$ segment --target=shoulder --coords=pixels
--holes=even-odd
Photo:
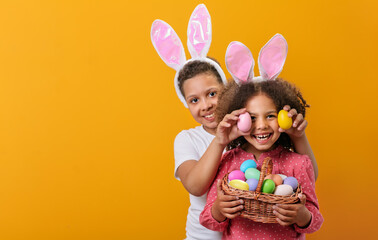
[[[287,169],[291,169],[293,170],[295,175],[302,174],[305,172],[312,172],[313,174],[313,168],[311,160],[308,156],[293,152],[290,151],[285,149],[286,150],[283,150],[281,154],[281,158],[283,158]]]
[[[179,133],[177,134],[175,140],[180,139],[197,138],[204,138],[211,137],[211,134],[207,133],[203,128],[202,126],[197,126],[197,127],[185,130],[183,130]]]

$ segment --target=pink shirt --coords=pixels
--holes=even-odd
[[[271,151],[260,154],[259,162],[254,159],[254,155],[245,151],[240,148],[236,148],[229,151],[224,154],[216,178],[211,187],[208,193],[206,205],[200,216],[200,223],[204,226],[212,230],[223,232],[223,239],[255,239],[259,238],[270,239],[305,239],[305,233],[311,233],[319,230],[323,222],[323,218],[319,210],[319,206],[315,191],[315,181],[313,167],[311,161],[307,155],[301,155],[287,150],[280,146]],[[214,219],[211,214],[211,208],[217,196],[217,188],[216,184],[218,180],[223,178],[226,173],[239,169],[242,162],[249,159],[257,161],[257,169],[261,169],[263,159],[268,156],[272,158],[273,164],[273,174],[283,174],[287,176],[294,176],[302,187],[302,191],[306,196],[306,206],[311,213],[312,218],[307,228],[300,228],[296,225],[286,226],[282,226],[277,223],[263,223],[255,222],[246,218],[238,217],[232,220],[228,219],[223,222],[219,222]]]

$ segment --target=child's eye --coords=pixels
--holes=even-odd
[[[217,95],[217,92],[210,92],[209,95],[211,97],[213,97]]]
[[[255,118],[257,117],[251,116],[251,120],[254,121],[257,119]]]
[[[276,116],[272,114],[271,114],[266,117],[268,118],[275,118]]]
[[[196,98],[194,98],[190,100],[190,103],[194,103],[198,102],[198,99]]]

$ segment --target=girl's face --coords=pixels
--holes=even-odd
[[[258,159],[261,153],[268,151],[274,148],[274,145],[280,136],[279,127],[277,120],[277,112],[276,107],[271,98],[264,94],[260,94],[253,97],[248,100],[246,106],[247,112],[249,112],[251,116],[252,122],[252,129],[251,134],[245,137],[245,138],[249,144],[246,146],[245,150],[254,154],[257,159]]]
[[[187,102],[189,110],[194,119],[199,123],[203,125],[206,131],[212,134],[215,134],[217,123],[215,120],[215,116],[214,112],[217,105],[218,99],[218,94],[222,88],[222,84],[218,82],[216,77],[212,74],[207,73],[203,73],[196,76],[192,78],[186,80],[183,84],[183,90],[186,102]]]

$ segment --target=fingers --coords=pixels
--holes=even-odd
[[[300,200],[300,203],[304,205],[305,205],[306,201],[306,196],[307,195],[300,193],[298,196]]]
[[[245,112],[246,112],[246,108],[242,108],[234,111],[229,114],[226,114],[223,119],[219,124],[220,127],[224,128],[228,128],[232,126],[232,125],[236,123],[239,118],[239,115]]]
[[[221,180],[218,180],[217,185],[219,207],[221,214],[230,219],[232,219],[240,215],[243,208],[244,201],[240,199],[236,196],[226,195],[224,194],[222,189],[221,188]]]
[[[221,182],[220,178],[217,182],[217,197],[218,197],[220,201],[225,202],[227,202],[239,200],[240,199],[236,196],[229,195],[225,195],[221,187]]]
[[[282,207],[275,206],[274,208],[273,215],[274,213],[277,218],[277,221],[280,225],[285,226],[293,224],[296,216],[296,211],[294,211],[290,209],[286,209],[283,207],[287,207],[290,205],[282,205]]]

